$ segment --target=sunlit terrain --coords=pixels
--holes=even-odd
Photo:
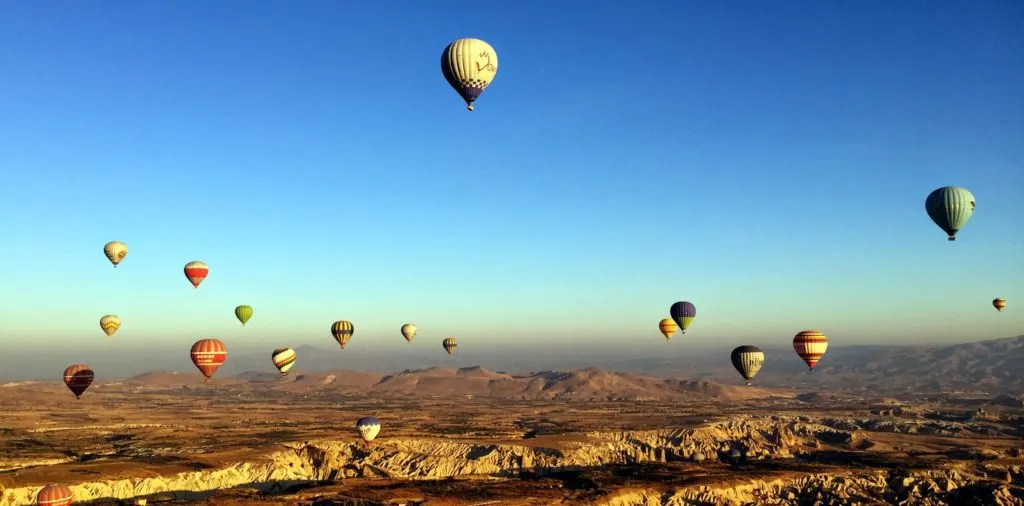
[[[792,387],[743,386],[727,379],[690,381],[594,369],[512,375],[480,367],[407,371],[390,375],[346,371],[275,373],[254,371],[204,384],[197,373],[149,372],[124,380],[97,382],[78,401],[59,383],[7,383],[0,391],[3,413],[3,506],[30,504],[38,487],[54,480],[70,485],[78,501],[94,500],[96,504],[131,504],[139,498],[153,504],[737,504],[908,502],[915,504],[1016,504],[1024,498],[1024,400],[1007,392],[1020,391],[1024,337],[914,352],[939,370],[946,384],[909,395],[901,385],[861,389],[854,373],[846,373],[846,386],[812,390]],[[944,369],[930,358],[939,353],[956,362],[966,351],[1002,368],[1010,383],[950,389],[971,382],[965,367]],[[353,429],[355,419],[373,413],[384,425],[380,436],[368,448]],[[999,349],[1003,357],[977,355],[977,349]],[[911,371],[917,365],[905,355],[893,354]]]

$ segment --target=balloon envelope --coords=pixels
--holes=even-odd
[[[752,380],[763,366],[764,360],[764,354],[758,347],[746,345],[735,348],[731,353],[731,362],[739,373],[746,379],[749,386]]]
[[[112,241],[105,244],[104,249],[104,254],[113,265],[116,268],[119,263],[124,259],[128,251],[127,246],[123,243],[116,241]]]
[[[106,315],[100,318],[100,326],[104,333],[109,337],[113,336],[120,327],[121,325],[121,321],[119,317],[115,315]]]
[[[331,331],[333,336],[340,346],[342,350],[354,334],[354,325],[349,321],[336,321],[332,326]]]
[[[411,324],[406,324],[401,327],[401,332],[403,336],[408,342],[412,341],[417,331],[417,327],[413,324],[409,323]]]
[[[66,368],[63,373],[63,380],[65,384],[77,398],[85,392],[94,380],[94,373],[86,364],[75,364]]]
[[[670,308],[670,316],[675,321],[679,328],[681,334],[685,334],[685,330],[690,326],[696,315],[696,309],[693,303],[686,301],[681,301],[673,304]]]
[[[189,282],[193,284],[194,288],[198,288],[199,284],[208,276],[209,270],[208,266],[206,263],[199,261],[193,261],[186,264],[184,268],[184,273]]]
[[[191,360],[204,376],[208,382],[217,369],[223,364],[226,359],[227,353],[224,343],[216,339],[203,339],[198,341],[192,346],[190,354]]]
[[[376,438],[379,433],[381,426],[376,417],[368,416],[370,417],[363,417],[357,420],[356,425],[356,429],[368,446]]]
[[[949,241],[955,241],[957,232],[964,227],[975,211],[975,198],[969,190],[960,187],[946,186],[935,190],[928,195],[925,204],[925,208],[928,215],[937,226],[947,233]]]
[[[805,330],[796,334],[793,340],[793,348],[800,357],[809,367],[812,371],[816,365],[826,352],[828,345],[827,337],[821,332],[816,330]]]
[[[235,308],[234,312],[237,319],[241,322],[244,327],[246,324],[253,315],[253,307],[246,305],[240,305]]]
[[[272,360],[275,366],[282,375],[286,375],[288,371],[292,368],[297,358],[295,351],[290,348],[277,348],[272,353]]]
[[[676,323],[671,319],[662,319],[659,323],[659,328],[667,340],[670,340],[672,335],[677,331],[678,327]]]
[[[63,485],[55,484],[49,484],[40,489],[36,496],[36,504],[40,506],[69,506],[73,504],[73,494],[69,488]]]
[[[498,69],[498,58],[494,48],[482,40],[473,38],[462,38],[452,42],[443,50],[441,58],[441,67],[442,73],[446,80],[464,100],[469,111],[475,110],[473,104],[493,80]]]
[[[455,337],[450,337],[443,340],[442,345],[446,352],[450,355],[454,352],[452,351],[457,347],[457,343]]]

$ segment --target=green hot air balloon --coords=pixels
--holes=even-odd
[[[242,324],[244,326],[249,320],[253,315],[253,307],[246,305],[241,305],[235,308],[234,312],[237,318]]]
[[[957,232],[966,224],[973,214],[975,207],[975,198],[969,190],[959,187],[948,186],[937,189],[930,193],[926,199],[925,206],[927,213],[934,223],[947,233],[949,241],[955,241]]]

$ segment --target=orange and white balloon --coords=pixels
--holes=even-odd
[[[196,342],[192,347],[190,355],[194,364],[206,378],[206,382],[209,382],[212,376],[223,363],[226,359],[227,353],[226,346],[220,340],[214,339],[203,339]]]

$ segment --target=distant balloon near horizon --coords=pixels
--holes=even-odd
[[[127,247],[124,243],[116,241],[112,241],[105,244],[104,249],[104,254],[113,265],[116,268],[120,262],[124,260],[128,251]]]
[[[442,346],[449,355],[452,355],[453,351],[456,349],[457,345],[456,339],[454,337],[450,337],[443,340]]]
[[[731,353],[731,361],[734,367],[741,375],[745,379],[748,386],[752,384],[752,380],[757,374],[763,366],[765,356],[762,350],[754,346],[746,345],[735,348]]]
[[[184,274],[191,284],[197,289],[199,285],[208,276],[209,268],[207,264],[201,261],[191,261],[184,266]]]
[[[926,199],[925,208],[928,215],[937,226],[947,233],[949,241],[955,241],[957,232],[963,228],[972,216],[975,210],[975,198],[969,190],[960,187],[946,186],[932,191]]]
[[[473,38],[462,38],[452,42],[443,50],[441,58],[441,68],[443,76],[450,85],[464,100],[469,111],[474,111],[474,103],[495,78],[498,68],[498,58],[495,50],[485,41]]]
[[[1007,305],[1006,301],[1004,299],[1000,298],[995,298],[992,302],[993,307],[999,312],[1003,312],[1002,311]]]
[[[681,301],[673,304],[670,308],[670,316],[678,326],[681,334],[685,334],[686,329],[691,325],[696,316],[696,309],[693,303],[686,301]]]
[[[234,313],[236,317],[241,323],[243,328],[253,315],[254,311],[252,307],[247,305],[240,305],[235,308]]]
[[[225,362],[227,354],[226,347],[223,342],[217,339],[208,338],[197,341],[191,348],[190,357],[195,366],[198,368],[205,378],[205,382],[209,383],[213,375],[220,366]]]
[[[94,380],[95,374],[88,365],[82,364],[75,364],[66,368],[63,373],[63,380],[68,389],[74,394],[77,400],[85,392]]]
[[[118,330],[121,326],[122,323],[119,317],[115,315],[106,315],[101,317],[99,323],[102,330],[108,337],[112,337]]]
[[[793,340],[793,348],[800,357],[808,366],[812,372],[814,368],[827,351],[828,343],[827,337],[821,332],[816,330],[804,330],[796,334]]]
[[[404,324],[401,328],[401,333],[407,342],[411,342],[415,336],[417,328],[415,324],[410,323],[408,324]]]
[[[292,367],[297,359],[296,352],[289,347],[275,349],[272,353],[272,360],[275,366],[283,376],[286,376],[288,372]]]
[[[673,334],[678,330],[678,326],[672,318],[662,319],[659,323],[659,329],[664,336],[666,341],[670,341]]]
[[[334,323],[331,329],[332,335],[343,350],[354,334],[354,326],[351,321],[339,320]]]
[[[72,506],[74,494],[67,486],[51,483],[40,489],[36,496],[36,504],[39,506]]]
[[[380,432],[381,426],[377,418],[372,416],[358,418],[355,426],[367,447],[372,447],[372,442]]]

